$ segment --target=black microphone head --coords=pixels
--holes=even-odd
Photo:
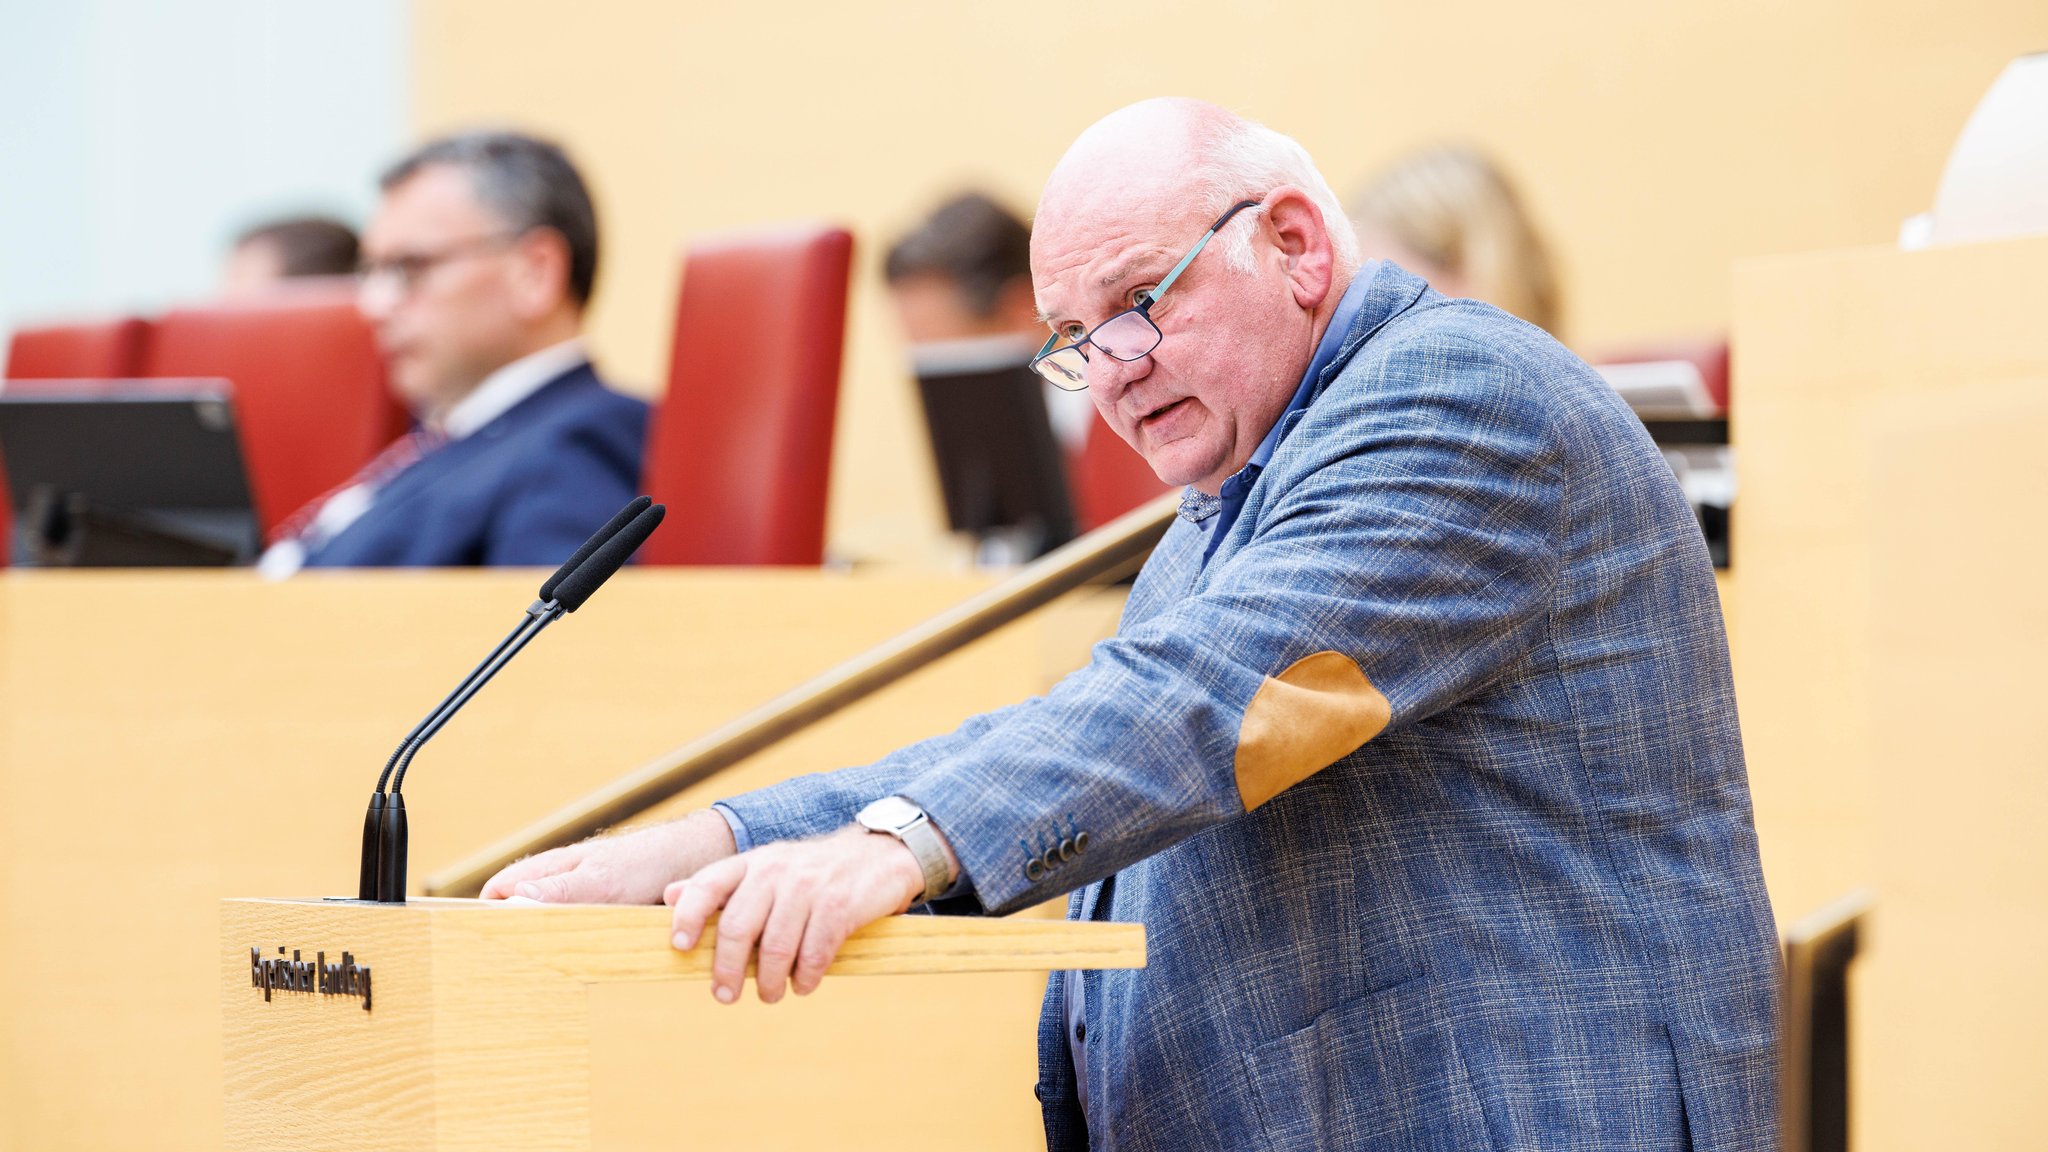
[[[629,503],[583,543],[575,552],[540,588],[539,597],[542,601],[554,600],[558,586],[589,559],[601,546],[617,534],[653,503],[650,496],[641,495]]]
[[[648,538],[663,519],[666,506],[655,504],[646,508],[625,527],[593,552],[580,566],[553,589],[553,598],[565,612],[575,612],[607,580],[611,577]]]

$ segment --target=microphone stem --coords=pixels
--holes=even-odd
[[[391,781],[390,795],[396,796],[401,793],[404,777],[414,754],[478,691],[493,678],[498,671],[543,629],[563,614],[563,609],[551,603],[546,611],[530,616],[472,675],[471,679],[454,693],[441,709],[424,721],[416,735],[410,738],[397,755],[396,772]]]
[[[415,726],[394,750],[380,775],[375,791],[384,792],[395,767],[408,748],[424,738],[422,734],[451,708],[460,706],[458,700],[494,662],[502,663],[509,647],[542,615],[549,612],[559,613],[552,600],[536,600],[519,623],[434,709]]]
[[[359,874],[360,900],[402,904],[405,900],[409,831],[400,789],[411,760],[428,739],[544,627],[581,604],[630,554],[660,522],[665,511],[643,495],[627,505],[590,539],[543,585],[540,596],[526,611],[525,617],[443,701],[407,735],[385,764],[365,815]],[[630,530],[638,532],[631,545],[622,550],[612,546],[616,537]],[[566,582],[574,588],[572,596],[557,595],[556,587]]]

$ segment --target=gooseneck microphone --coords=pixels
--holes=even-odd
[[[651,496],[642,495],[631,501],[583,543],[571,556],[539,589],[539,598],[544,601],[555,599],[555,589],[565,579],[584,564],[598,548],[615,537],[652,504]]]
[[[409,831],[401,791],[407,768],[419,749],[520,650],[553,621],[578,609],[649,537],[665,516],[665,508],[643,495],[634,500],[597,531],[541,586],[538,600],[528,607],[520,622],[458,686],[406,736],[384,765],[366,812],[362,840],[358,900],[383,903],[405,903]]]

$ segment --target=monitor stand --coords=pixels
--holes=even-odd
[[[21,530],[26,537],[26,551],[34,564],[49,567],[224,566],[242,559],[242,549],[222,539],[234,537],[236,515],[195,511],[141,515],[94,506],[83,493],[64,493],[49,485],[37,485],[26,502]]]

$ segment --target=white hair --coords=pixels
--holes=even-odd
[[[1190,193],[1216,217],[1239,201],[1260,199],[1274,188],[1289,184],[1301,188],[1319,209],[1334,252],[1337,269],[1343,273],[1355,272],[1360,262],[1358,237],[1337,196],[1303,147],[1295,140],[1254,121],[1232,117],[1226,127],[1205,132],[1198,130],[1197,155],[1186,171],[1192,185]],[[1248,228],[1228,227],[1214,239],[1227,263],[1241,272],[1252,272],[1256,265]],[[1260,209],[1242,211],[1239,216],[1254,216]]]

